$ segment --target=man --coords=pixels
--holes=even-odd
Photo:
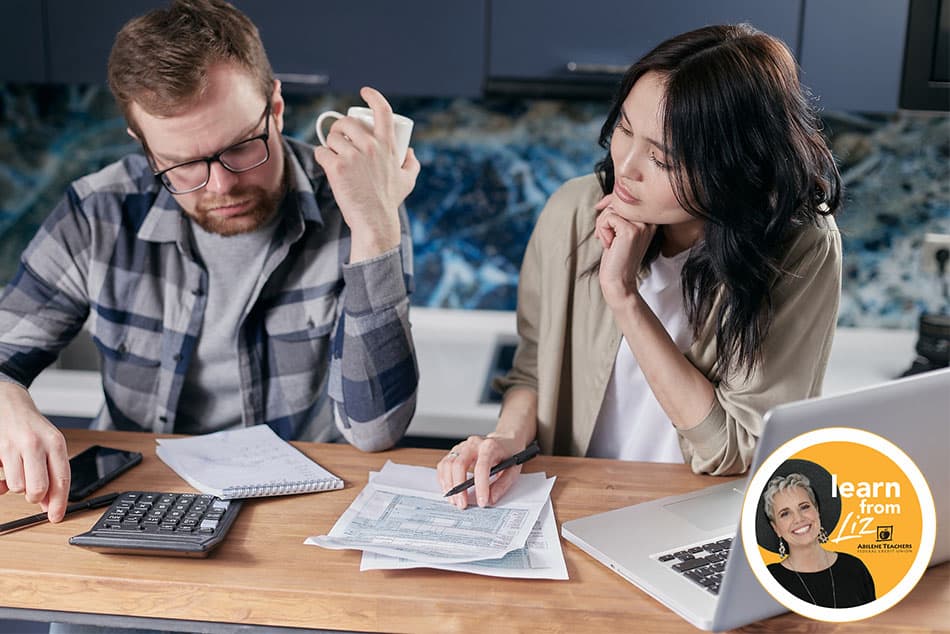
[[[167,9],[153,11],[126,24],[117,36],[109,61],[109,85],[145,155],[133,155],[73,183],[23,255],[20,268],[0,300],[0,461],[4,474],[0,491],[24,492],[28,501],[41,504],[53,523],[63,518],[70,478],[64,436],[38,411],[25,388],[87,322],[101,356],[106,406],[94,423],[94,428],[194,433],[268,423],[284,438],[331,441],[341,436],[363,450],[386,450],[402,436],[414,411],[418,376],[408,322],[408,293],[412,283],[411,252],[403,201],[414,185],[420,167],[411,149],[401,166],[395,155],[392,110],[381,94],[367,87],[360,93],[375,113],[372,130],[349,117],[334,123],[326,147],[314,148],[282,137],[284,103],[256,29],[247,17],[223,0],[177,0]]]

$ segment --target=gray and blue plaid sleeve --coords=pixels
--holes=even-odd
[[[403,231],[401,246],[369,260],[344,266],[343,273],[345,285],[342,311],[336,329],[331,360],[329,395],[335,402],[335,419],[338,427],[348,442],[365,451],[377,451],[390,448],[402,437],[415,411],[418,379],[418,370],[409,322],[409,294],[412,289],[412,254],[405,209],[400,208]]]
[[[84,216],[76,211],[74,196],[68,195],[47,219],[22,256],[17,272],[0,297],[0,381],[12,382],[27,388],[41,371],[50,364],[81,328],[88,314],[89,308],[85,290],[84,253],[88,249],[90,228]]]

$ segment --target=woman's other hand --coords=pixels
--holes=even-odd
[[[644,256],[656,231],[656,225],[632,221],[625,218],[612,209],[613,194],[607,194],[595,207],[599,212],[595,225],[595,235],[603,247],[599,271],[599,280],[606,302],[612,309],[617,307],[632,295],[637,293],[638,285],[637,276]]]

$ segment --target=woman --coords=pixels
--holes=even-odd
[[[763,493],[765,513],[779,540],[779,554],[784,557],[783,561],[767,566],[773,577],[787,590],[802,600],[821,607],[842,608],[858,606],[872,601],[876,598],[873,578],[861,560],[846,553],[826,551],[821,545],[828,539],[820,520],[818,504],[809,479],[800,472],[772,478]]]
[[[840,289],[840,238],[831,215],[839,206],[840,181],[835,164],[797,79],[795,60],[780,41],[745,25],[704,27],[663,42],[627,71],[600,135],[600,143],[608,152],[594,174],[569,181],[549,199],[529,242],[521,270],[518,305],[519,345],[511,372],[498,384],[505,397],[496,430],[486,437],[472,437],[457,445],[439,464],[440,483],[445,491],[474,472],[477,504],[494,504],[510,487],[521,468],[509,468],[489,483],[489,469],[537,438],[545,453],[660,461],[686,461],[696,473],[731,474],[747,470],[766,410],[774,405],[819,394],[835,325]],[[465,493],[452,498],[461,509],[469,503]]]

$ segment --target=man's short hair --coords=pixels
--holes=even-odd
[[[274,76],[257,28],[248,17],[229,3],[222,0],[174,0],[168,8],[153,10],[126,23],[118,33],[111,51],[108,66],[109,86],[131,129],[141,138],[141,134],[131,114],[131,106],[133,102],[150,114],[158,116],[172,116],[194,104],[205,93],[209,69],[219,63],[233,64],[246,70],[257,82],[264,97],[269,99],[273,91]]]

